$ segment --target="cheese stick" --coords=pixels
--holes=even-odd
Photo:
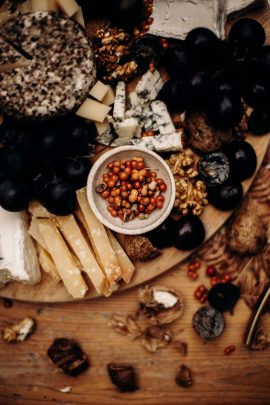
[[[66,216],[58,216],[56,220],[61,232],[69,245],[72,249],[75,254],[78,258],[82,266],[82,270],[88,275],[97,292],[103,293],[106,280],[103,272],[96,260],[81,231],[73,215]]]
[[[118,241],[114,234],[108,229],[107,228],[107,233],[112,247],[115,253],[122,272],[122,276],[125,282],[129,283],[134,272],[135,268],[135,267],[131,261],[123,248]]]
[[[61,279],[61,278],[49,253],[39,244],[37,244],[37,248],[39,261],[42,269],[51,276],[52,279],[57,283],[62,280]]]
[[[77,191],[77,197],[79,205],[83,213],[87,226],[88,233],[96,256],[104,272],[108,279],[112,288],[117,288],[117,282],[121,277],[121,270],[118,263],[116,256],[111,245],[107,234],[105,228],[95,216],[90,207],[87,199],[86,192],[85,188]]]
[[[39,229],[42,234],[47,248],[54,262],[66,288],[73,298],[83,298],[88,288],[83,278],[79,269],[76,265],[71,254],[70,253],[66,244],[55,224],[51,221],[47,219],[37,219]]]

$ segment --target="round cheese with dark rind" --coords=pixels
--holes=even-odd
[[[21,15],[5,22],[1,27],[1,34],[6,38],[29,54],[32,58],[26,66],[16,68],[0,73],[0,107],[3,112],[18,119],[44,119],[63,114],[77,109],[85,99],[96,78],[96,68],[91,43],[77,23],[56,13],[40,11],[33,13]],[[18,52],[6,45],[0,48],[0,66],[18,61]],[[0,43],[4,42],[2,38]],[[20,63],[22,58],[20,54]]]

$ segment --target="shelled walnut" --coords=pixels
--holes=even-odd
[[[4,329],[2,334],[3,340],[9,343],[13,343],[23,341],[31,334],[35,326],[35,323],[33,319],[29,318],[24,318],[23,320],[18,323],[11,326],[7,327]]]
[[[198,173],[196,169],[194,156],[191,152],[188,151],[170,155],[172,156],[166,161],[170,167],[174,177],[176,186],[176,197],[174,206],[181,214],[186,215],[191,211],[195,215],[201,215],[204,207],[208,204],[206,186],[204,182],[198,179]]]

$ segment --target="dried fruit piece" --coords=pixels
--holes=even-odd
[[[139,300],[142,308],[148,319],[155,325],[159,325],[168,324],[174,321],[180,317],[182,313],[183,307],[183,302],[181,297],[177,291],[171,288],[163,286],[154,286],[152,287],[147,285],[143,288],[139,290]]]
[[[148,238],[144,236],[139,235],[137,236],[125,236],[123,242],[123,246],[130,259],[136,261],[147,261],[152,259],[160,255],[161,254],[160,250],[153,246],[149,239]]]
[[[9,343],[13,343],[21,341],[23,341],[28,337],[30,333],[32,333],[35,326],[35,321],[30,318],[26,318],[24,319],[18,323],[4,329],[2,334],[3,340]]]
[[[192,374],[190,369],[185,365],[181,365],[175,379],[177,385],[178,385],[185,388],[191,387],[193,384]]]
[[[203,157],[199,160],[197,165],[200,178],[203,180],[208,187],[220,185],[222,184],[229,178],[230,172],[229,159],[222,153],[209,153]]]
[[[194,329],[199,336],[203,338],[210,339],[220,336],[223,331],[225,326],[225,322],[223,314],[215,309],[207,306],[200,308],[194,315],[192,320],[192,324]]]
[[[233,308],[240,297],[240,288],[230,283],[218,283],[211,288],[208,293],[208,299],[209,303],[211,306],[219,311],[225,311],[230,310]]]
[[[142,341],[142,345],[149,351],[151,352],[155,352],[159,349],[168,345],[171,341],[171,333],[167,328],[166,330],[161,327],[157,326],[153,326],[145,329]]]
[[[62,369],[64,373],[70,376],[76,376],[88,369],[90,365],[86,355],[81,348],[77,342],[71,339],[63,338],[56,338],[48,350],[48,356],[56,366]]]
[[[187,343],[182,341],[177,340],[175,341],[174,342],[174,347],[178,350],[179,350],[182,355],[185,356],[187,355],[188,351],[188,345]]]
[[[138,389],[137,377],[136,372],[134,367],[130,365],[113,363],[109,363],[107,366],[108,373],[113,384],[117,386],[120,391],[125,392],[130,392],[134,391]]]

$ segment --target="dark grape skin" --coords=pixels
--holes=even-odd
[[[219,40],[215,34],[210,30],[201,26],[190,31],[187,35],[185,40],[186,50],[189,62],[193,66],[198,69],[202,69],[210,67],[215,64],[215,60],[219,44]]]
[[[257,165],[257,159],[256,154],[252,146],[248,142],[237,140],[235,140],[224,146],[223,152],[227,157],[229,161],[231,170],[231,179],[241,181],[251,177],[255,173]]]
[[[232,96],[224,92],[217,92],[212,98],[211,103],[207,111],[207,116],[210,122],[217,128],[223,130],[228,129],[233,127],[239,123],[243,115],[244,111],[243,105],[238,97]]]
[[[95,127],[93,123],[88,123],[81,119],[76,117],[72,117],[68,122],[68,127],[66,131],[65,148],[66,154],[69,156],[88,156],[91,148],[95,142],[96,131]]]
[[[175,226],[176,222],[170,217],[168,217],[163,223],[153,230],[146,235],[150,240],[155,247],[160,248],[164,248],[172,246],[174,242],[175,238]]]
[[[222,312],[232,310],[235,305],[240,297],[240,291],[239,287],[231,283],[218,283],[209,290],[208,295],[208,300],[210,305],[217,310]]]
[[[187,87],[185,81],[180,79],[176,80],[172,80],[170,79],[165,82],[156,99],[162,100],[166,105],[170,112],[171,111],[183,112],[186,107],[187,91]]]
[[[22,182],[23,181],[17,180],[7,179],[0,184],[0,204],[5,210],[13,212],[17,212],[28,208],[28,205],[30,197],[30,192],[29,188],[26,183]]]
[[[76,193],[73,186],[68,182],[64,180],[58,179],[53,179],[47,183],[44,190],[42,203],[48,211],[55,215],[63,216],[67,215],[72,214],[76,206]]]
[[[235,46],[237,56],[244,56],[251,55],[258,49],[263,46],[266,38],[265,32],[261,24],[257,21],[253,19],[249,18],[242,18],[234,23],[230,30],[228,38],[229,42]]]
[[[165,51],[163,60],[163,64],[171,79],[173,79],[177,78],[185,73],[189,68],[186,51],[185,41],[181,40],[179,40],[176,45],[170,47]]]
[[[270,83],[262,77],[256,79],[252,79],[245,84],[244,86],[242,95],[244,100],[246,104],[254,108],[258,108],[270,103]]]
[[[161,65],[164,51],[160,41],[159,37],[149,34],[147,34],[134,40],[130,46],[130,50],[131,58],[135,60],[138,66],[138,72],[142,74],[148,70],[150,63],[154,63],[157,68]]]
[[[2,165],[3,169],[8,175],[8,177],[17,179],[22,178],[26,178],[29,172],[31,162],[29,161],[29,157],[24,154],[21,149],[17,148],[17,149],[14,148],[4,147],[2,159]]]
[[[255,135],[262,135],[267,134],[270,130],[270,105],[266,106],[259,109],[254,109],[249,119],[248,128],[251,133]]]
[[[202,221],[196,216],[190,215],[181,217],[176,223],[175,226],[176,231],[175,235],[174,247],[180,250],[191,250],[196,248],[202,244],[205,238],[205,230]]]
[[[267,46],[263,46],[258,52],[256,56],[256,59],[261,63],[266,66],[270,67],[270,45],[265,45]]]
[[[81,188],[86,185],[88,176],[92,165],[89,159],[84,157],[76,157],[78,158],[67,159],[63,160],[57,168],[56,166],[56,175],[66,180],[72,184],[76,190]]]
[[[229,94],[231,97],[240,99],[241,95],[241,86],[238,79],[237,78],[235,72],[233,72],[229,69],[227,69],[215,75],[214,76],[212,82],[213,92],[215,97],[215,94],[220,92]]]
[[[243,188],[240,182],[231,180],[229,180],[220,186],[214,187],[208,189],[208,198],[210,203],[216,208],[223,211],[231,210],[237,207],[240,203],[242,199],[243,193]]]
[[[190,111],[195,111],[203,109],[207,106],[210,100],[210,96],[211,92],[209,90],[211,87],[211,80],[209,75],[207,72],[199,71],[193,71],[191,70],[186,78],[186,97],[187,109]]]
[[[42,130],[37,139],[37,159],[51,162],[56,161],[63,155],[64,151],[63,145],[64,143],[64,134],[57,126],[49,125]]]
[[[43,199],[44,190],[47,183],[52,180],[55,176],[54,170],[52,165],[47,163],[37,163],[32,166],[31,171],[31,193],[33,197],[38,199],[41,200]]]
[[[111,19],[112,24],[130,31],[136,26],[136,24],[142,21],[144,16],[145,9],[145,5],[143,0],[115,0],[108,2],[109,16],[110,21]]]

